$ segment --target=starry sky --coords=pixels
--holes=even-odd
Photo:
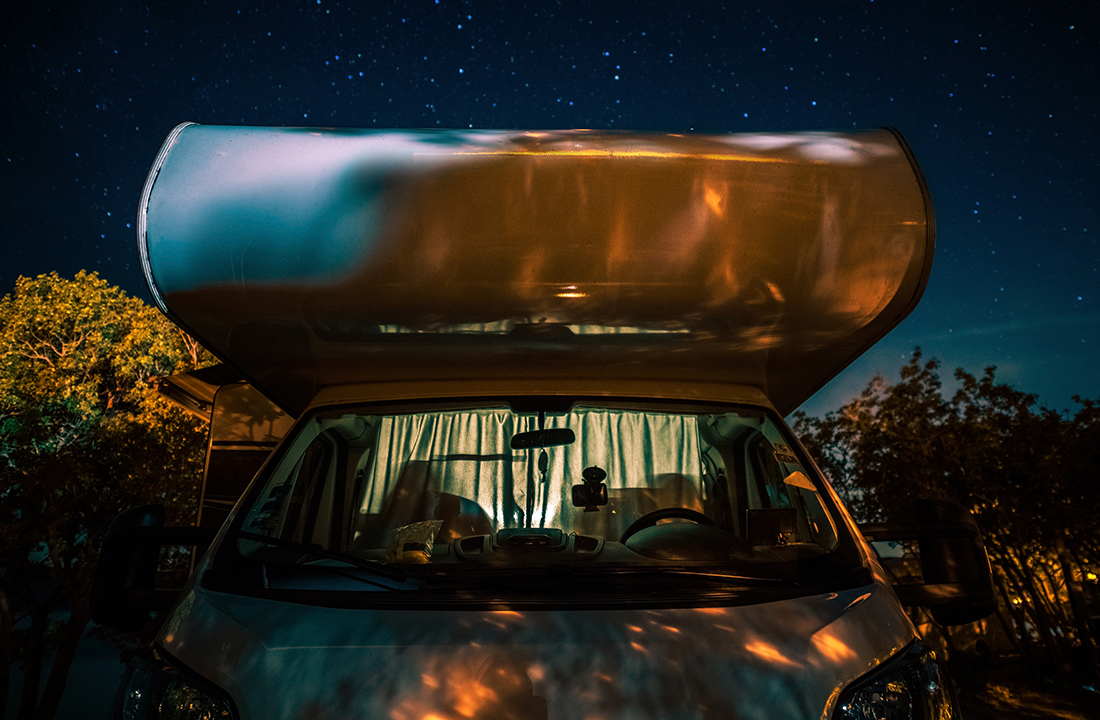
[[[166,134],[178,123],[419,128],[601,128],[707,133],[898,128],[910,143],[929,182],[937,214],[937,255],[923,302],[900,327],[803,406],[812,415],[835,409],[880,373],[893,379],[915,346],[943,362],[945,380],[958,365],[975,374],[994,364],[999,378],[1057,410],[1074,409],[1071,395],[1100,398],[1100,228],[1097,82],[1100,39],[1091,3],[906,3],[878,0],[752,5],[730,2],[468,2],[437,0],[397,3],[314,0],[247,5],[228,2],[78,3],[16,0],[8,5],[0,33],[0,198],[0,293],[10,292],[17,276],[88,269],[148,301],[135,243],[134,216],[146,172]]]

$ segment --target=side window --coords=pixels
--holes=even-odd
[[[315,543],[328,549],[336,549],[340,544],[339,536],[340,514],[343,504],[343,483],[332,482],[346,453],[341,451],[341,443],[330,433],[321,433],[312,440],[293,464],[283,481],[272,486],[260,505],[258,513],[254,512],[246,529],[297,542]]]
[[[796,536],[803,542],[812,542],[827,548],[833,548],[838,541],[836,527],[817,490],[803,466],[774,425],[768,423],[759,430],[754,430],[747,436],[743,449],[745,459],[744,482],[747,498],[746,507],[752,509],[775,509],[792,508],[796,511],[795,522]]]
[[[298,462],[290,479],[291,490],[285,504],[285,513],[280,535],[285,539],[301,542],[319,542],[315,537],[318,523],[318,513],[327,480],[332,470],[333,451],[332,442],[324,435],[319,435],[308,447]],[[323,546],[329,543],[322,541]]]
[[[764,437],[760,436],[754,439],[753,463],[763,506],[769,508],[778,508],[789,507],[793,504],[783,481],[784,474],[776,458],[774,446]]]
[[[773,497],[779,501],[771,507],[794,507],[797,511],[797,531],[803,541],[814,542],[828,548],[834,547],[837,541],[836,527],[824,506],[818,490],[809,478],[806,469],[773,425],[765,429],[766,438],[761,444],[762,452],[761,463],[767,470],[768,482]]]

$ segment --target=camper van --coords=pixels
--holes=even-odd
[[[223,368],[170,382],[165,391],[210,419],[210,448],[203,528],[166,528],[159,506],[136,507],[117,518],[99,560],[94,605],[100,623],[138,628],[161,606],[166,618],[148,654],[129,663],[112,713],[117,718],[478,720],[958,718],[949,678],[902,608],[927,605],[940,623],[973,622],[994,607],[988,562],[968,510],[929,498],[909,517],[858,527],[783,418],[905,318],[926,288],[935,241],[932,203],[913,153],[897,132],[687,135],[562,131],[401,131],[183,126],[172,131],[153,163],[141,200],[137,236],[149,288],[160,309],[225,362]],[[158,590],[155,573],[161,545],[209,546],[181,591]],[[870,542],[919,548],[921,574],[902,581],[886,573]]]

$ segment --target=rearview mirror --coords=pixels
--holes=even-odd
[[[552,447],[573,444],[576,440],[574,432],[568,428],[551,428],[542,430],[520,433],[512,436],[510,443],[510,449],[526,449]]]
[[[860,531],[869,543],[892,541],[915,541],[919,549],[920,574],[923,582],[894,584],[893,589],[904,606],[928,606],[935,620],[942,625],[959,625],[979,620],[991,614],[996,607],[990,566],[977,524],[969,510],[960,505],[944,501],[925,499],[914,503],[913,517],[922,519],[896,522],[860,524]]]

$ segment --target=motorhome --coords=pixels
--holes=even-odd
[[[949,678],[908,618],[904,605],[927,605],[943,624],[973,621],[993,609],[989,568],[975,523],[965,508],[928,499],[909,518],[859,527],[783,419],[904,319],[924,293],[934,252],[934,218],[929,193],[911,150],[897,131],[690,135],[563,131],[407,131],[184,126],[169,135],[149,172],[139,208],[138,242],[149,287],[159,308],[225,362],[230,374],[177,381],[166,388],[212,422],[208,474],[253,479],[206,488],[217,531],[163,527],[163,508],[134,508],[117,519],[102,553],[94,601],[99,622],[136,628],[161,601],[171,606],[149,654],[129,664],[113,712],[115,717],[466,719],[761,718],[958,718]],[[182,591],[167,596],[154,585],[157,547],[210,543]],[[909,584],[893,583],[867,541],[915,542],[924,576]]]

